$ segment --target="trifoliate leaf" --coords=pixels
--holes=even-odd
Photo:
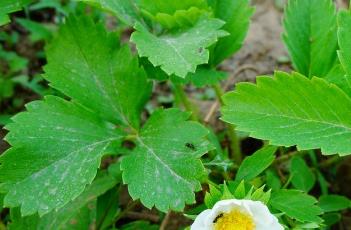
[[[104,172],[101,176],[94,180],[92,184],[87,187],[81,195],[58,211],[54,211],[49,213],[45,215],[39,219],[37,214],[30,216],[25,217],[21,217],[20,213],[18,209],[12,209],[11,212],[13,212],[12,219],[12,224],[10,225],[10,229],[25,229],[30,226],[30,229],[44,230],[47,229],[66,229],[65,227],[72,225],[77,228],[74,223],[79,222],[81,212],[88,208],[85,206],[91,202],[96,202],[96,198],[104,193],[118,183],[120,179],[113,176]],[[76,221],[70,221],[74,219]],[[85,229],[87,229],[87,225]]]
[[[140,0],[75,0],[77,1],[81,1],[98,7],[103,10],[108,11],[115,15],[116,16],[124,23],[130,26],[134,26],[135,22],[141,21],[141,16],[139,12],[137,10],[140,3]]]
[[[155,66],[159,66],[169,75],[175,74],[176,75],[184,78],[188,72],[194,73],[198,65],[207,63],[209,58],[209,52],[206,48],[213,44],[221,37],[227,35],[227,33],[219,29],[223,26],[224,22],[218,19],[202,18],[191,28],[184,30],[159,36],[158,37],[150,32],[142,25],[138,23],[135,27],[136,31],[132,34],[131,39],[136,45],[140,56],[143,57],[148,57],[151,63]]]
[[[56,208],[62,207],[81,193],[87,184],[91,183],[94,178],[102,156],[113,142],[119,142],[123,136],[122,132],[117,130],[112,124],[103,121],[94,113],[78,105],[53,96],[47,96],[44,101],[36,101],[27,105],[27,112],[21,113],[13,118],[13,122],[6,127],[10,132],[5,138],[13,147],[0,157],[0,182],[8,184],[8,191],[3,204],[8,207],[16,207],[21,205],[22,215],[29,215],[38,211],[41,216]]]
[[[290,172],[292,176],[291,182],[296,189],[302,190],[306,192],[309,192],[313,187],[316,181],[316,177],[315,176],[311,170],[307,165],[304,160],[300,157],[293,157],[291,161],[290,168]]]
[[[124,183],[128,184],[128,190],[133,199],[140,199],[145,206],[151,208],[154,204],[160,211],[166,211],[169,209],[178,210],[182,210],[185,204],[193,203],[195,200],[194,192],[201,189],[199,181],[207,174],[199,158],[209,150],[209,143],[203,138],[209,133],[204,127],[195,122],[187,121],[189,114],[176,109],[170,109],[168,110],[159,110],[155,111],[141,130],[136,143],[137,145],[131,155],[125,157],[122,161],[121,167],[123,171],[123,179]]]
[[[267,146],[257,151],[252,155],[248,157],[246,157],[240,166],[235,179],[240,181],[243,180],[249,181],[253,179],[266,169],[274,161],[275,157],[274,153],[276,152],[277,148],[278,147],[272,146]]]
[[[279,210],[279,211],[283,212],[288,216],[302,222],[312,222],[319,223],[323,220],[318,216],[323,213],[322,209],[316,205],[317,201],[315,198],[299,191],[295,190],[284,190],[286,189],[276,192],[272,193],[270,203],[274,208]]]
[[[318,206],[323,209],[324,212],[331,212],[338,211],[349,208],[351,207],[351,201],[346,197],[338,195],[324,195],[319,198],[319,201]]]
[[[104,119],[114,123],[130,126],[137,128],[139,125],[139,119],[141,111],[151,92],[151,86],[147,81],[146,72],[139,66],[137,58],[132,55],[128,47],[119,48],[118,39],[114,34],[108,34],[102,25],[95,25],[92,20],[86,17],[75,18],[71,16],[59,32],[59,36],[53,40],[47,49],[47,54],[48,64],[45,68],[45,78],[50,81],[51,86],[61,91],[75,101],[91,109]]]
[[[21,10],[22,8],[23,7],[31,2],[31,0],[1,0],[0,3],[0,26],[1,26],[10,22],[10,19],[8,14]]]
[[[290,55],[294,66],[296,70],[306,76],[312,77],[313,76],[322,77],[326,75],[333,66],[336,60],[337,38],[336,33],[337,29],[336,16],[336,10],[333,1],[329,0],[290,0],[285,10],[284,27],[285,31],[283,35],[283,39]]]
[[[351,76],[351,43],[350,39],[351,35],[351,11],[348,11],[344,10],[339,12],[338,19],[338,39],[340,48],[339,53],[338,51],[340,61],[345,71],[350,78]]]
[[[341,89],[321,78],[315,78],[309,79],[297,73],[294,73],[290,75],[282,72],[277,72],[274,77],[257,77],[257,85],[249,83],[241,83],[237,85],[236,91],[228,93],[223,97],[225,105],[222,110],[223,114],[222,120],[236,125],[237,130],[249,132],[251,136],[261,139],[269,140],[272,145],[283,146],[290,146],[297,145],[298,149],[303,150],[321,148],[324,154],[334,154],[347,155],[351,153],[351,147],[349,143],[351,136],[351,100]]]
[[[216,44],[214,49],[213,54],[211,52],[211,64],[218,65],[222,61],[227,58],[240,49],[242,45],[248,30],[249,29],[250,19],[254,12],[254,8],[250,6],[249,0],[221,0],[216,2],[213,6],[214,13],[215,17],[220,19],[226,22],[222,29],[230,33],[230,35],[220,39]]]

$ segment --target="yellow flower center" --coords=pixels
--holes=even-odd
[[[254,230],[255,228],[255,224],[251,216],[248,214],[236,209],[235,209],[228,213],[226,213],[220,214],[214,221],[214,230]]]

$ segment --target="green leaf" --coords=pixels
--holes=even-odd
[[[291,181],[294,187],[298,189],[303,191],[308,192],[312,189],[316,181],[316,177],[315,176],[311,170],[307,165],[304,160],[300,157],[295,157],[291,159],[290,172],[292,176],[292,177]]]
[[[246,192],[245,183],[244,181],[241,181],[239,185],[237,187],[234,192],[234,197],[238,199],[244,199],[247,194]]]
[[[228,77],[228,73],[221,71],[220,71],[203,66],[198,66],[195,73],[188,73],[186,77],[184,78],[179,77],[172,75],[170,78],[173,83],[178,84],[187,84],[191,82],[195,87],[201,88],[206,86],[210,86],[216,84],[222,80],[226,79]]]
[[[31,2],[31,0],[1,0],[0,5],[0,26],[1,26],[10,22],[10,19],[8,14],[18,11],[20,11],[23,7]]]
[[[0,74],[0,102],[3,99],[9,98],[13,96],[15,91],[14,92],[15,86],[15,85],[13,81],[11,81],[11,79],[2,78]]]
[[[103,10],[107,11],[113,14],[124,23],[130,26],[132,26],[137,22],[142,20],[140,14],[141,13],[137,10],[140,3],[140,0],[75,0],[77,1],[81,1],[98,7]]]
[[[245,195],[245,188],[243,180],[239,185],[235,192],[236,193],[235,195],[237,196],[234,196],[233,192],[232,194],[228,187],[226,183],[223,184],[223,190],[221,195],[220,200],[235,199],[235,198],[242,199]],[[241,194],[241,198],[240,196]]]
[[[214,6],[214,16],[226,22],[226,23],[222,29],[230,33],[230,35],[220,39],[216,44],[214,50],[212,55],[211,53],[211,63],[214,65],[218,65],[222,61],[227,58],[240,49],[246,36],[248,29],[249,29],[250,19],[254,12],[254,8],[250,6],[249,0],[221,0],[216,2]]]
[[[243,180],[249,181],[253,179],[257,176],[272,164],[275,158],[274,152],[275,153],[277,149],[277,147],[273,146],[268,146],[263,148],[262,148],[254,153],[254,154],[250,156],[245,158],[237,172],[236,179],[240,181]]]
[[[28,19],[22,18],[17,18],[16,21],[17,22],[28,31],[30,32],[30,39],[32,42],[36,42],[42,40],[49,40],[52,36],[52,32],[49,28],[49,27],[42,23],[36,22]]]
[[[210,183],[209,186],[209,192],[206,192],[204,200],[205,205],[210,209],[220,200],[221,200],[222,196],[223,196],[223,192],[215,185]]]
[[[7,72],[8,75],[17,74],[15,73],[22,70],[27,67],[28,62],[29,61],[25,58],[18,55],[17,53],[9,51],[5,51],[0,45],[0,60],[2,61],[6,61],[10,68]],[[2,78],[1,74],[0,77],[1,78]],[[4,71],[6,70],[1,70]]]
[[[148,57],[151,63],[155,66],[159,66],[169,75],[175,74],[176,75],[183,78],[190,72],[194,73],[198,64],[207,64],[209,57],[209,52],[206,48],[215,43],[219,37],[225,36],[227,33],[219,29],[223,26],[224,22],[218,19],[202,18],[191,28],[181,31],[158,36],[152,34],[143,26],[139,22],[135,27],[136,31],[132,34],[131,39],[136,45],[140,56],[143,57]]]
[[[93,181],[93,183],[87,187],[81,195],[58,211],[52,212],[42,217],[40,221],[39,229],[55,229],[53,228],[59,229],[64,226],[71,225],[70,220],[79,214],[80,210],[84,207],[91,202],[96,203],[96,199],[114,186],[121,181],[121,178],[117,178],[110,174],[105,173]]]
[[[323,220],[318,216],[323,213],[322,209],[316,205],[317,201],[315,198],[299,191],[295,190],[287,190],[283,189],[273,193],[270,200],[270,204],[275,208],[284,213],[288,216],[302,222],[314,222],[319,223]]]
[[[325,224],[327,226],[331,226],[339,222],[342,218],[341,214],[337,213],[327,213],[323,215],[323,220],[324,220],[323,224]]]
[[[181,1],[165,0],[142,0],[140,5],[142,13],[148,18],[160,24],[163,28],[168,29],[176,29],[193,26],[202,15],[209,13],[206,1],[204,0],[185,0]]]
[[[318,205],[321,208],[325,211],[323,212],[331,212],[343,210],[349,208],[350,208],[351,203],[349,199],[346,197],[338,195],[325,195],[320,197]]]
[[[247,197],[251,200],[257,201],[261,201],[265,204],[267,204],[269,201],[271,194],[271,190],[270,190],[267,192],[264,191],[265,185],[262,186],[256,190],[251,194]],[[253,187],[252,188],[253,190]]]
[[[189,114],[176,109],[170,109],[168,110],[159,110],[155,111],[141,130],[137,140],[136,146],[132,154],[123,158],[121,166],[123,173],[123,179],[124,183],[128,184],[128,190],[133,199],[140,199],[145,206],[151,208],[154,204],[160,211],[167,211],[168,209],[183,210],[185,203],[189,204],[195,202],[194,192],[201,189],[199,180],[206,176],[206,172],[199,158],[210,149],[208,142],[203,138],[209,133],[204,127],[195,122],[187,121]]]
[[[288,50],[294,65],[295,69],[304,75],[310,77],[315,76],[322,77],[326,75],[333,66],[337,58],[336,50],[337,48],[337,38],[336,33],[337,29],[336,16],[336,11],[334,3],[330,0],[290,0],[284,14],[284,27],[285,31],[283,35],[283,40]]]
[[[201,88],[201,87],[213,85],[227,78],[228,77],[228,73],[222,71],[218,71],[213,69],[203,68],[197,68],[196,72],[194,73],[189,73],[187,77],[194,85],[195,86]]]
[[[351,75],[348,75],[346,74],[344,69],[341,64],[336,64],[324,78],[325,79],[332,83],[336,85],[340,88],[350,97],[351,97]]]
[[[159,228],[159,226],[157,225],[153,225],[149,223],[146,221],[138,220],[140,221],[135,221],[127,224],[122,227],[121,230],[133,230],[137,229],[150,230],[158,230]]]
[[[323,175],[318,169],[317,171],[317,178],[321,192],[322,195],[326,195],[328,194],[329,184],[328,182]]]
[[[192,7],[195,7],[201,9],[207,8],[207,4],[205,0],[184,0],[180,1],[168,0],[141,0],[140,7],[154,15],[158,14],[156,13],[173,14],[179,10],[186,10]]]
[[[334,154],[347,155],[351,153],[351,147],[349,143],[351,136],[351,100],[341,89],[321,78],[315,78],[309,79],[297,73],[289,74],[281,72],[276,72],[274,77],[257,77],[257,85],[250,83],[241,83],[237,85],[236,91],[228,93],[223,97],[225,105],[222,111],[223,115],[222,120],[236,125],[237,130],[247,132],[253,137],[261,139],[269,140],[272,145],[283,146],[288,146],[297,145],[299,150],[303,150],[321,148],[324,154]]]
[[[269,187],[270,188],[273,190],[278,190],[280,189],[282,185],[279,177],[275,171],[271,170],[267,170],[265,174],[266,174],[266,183]]]
[[[339,52],[338,50],[339,59],[346,73],[350,78],[351,76],[351,43],[350,39],[351,35],[351,11],[350,11],[343,10],[339,12],[338,17],[338,40],[340,48]]]
[[[48,65],[45,66],[45,78],[50,81],[50,85],[59,90],[77,102],[91,109],[104,119],[114,123],[130,126],[137,128],[139,126],[140,114],[151,93],[151,84],[148,83],[145,71],[139,67],[137,58],[133,56],[127,46],[120,48],[118,42],[118,38],[113,34],[108,34],[101,24],[95,25],[92,20],[86,17],[75,18],[71,17],[59,31],[59,36],[53,40],[47,50]]]
[[[80,221],[79,215],[86,210],[90,208],[85,207],[92,202],[95,203],[97,197],[103,194],[117,184],[121,180],[105,172],[100,176],[94,180],[92,184],[87,187],[81,195],[66,205],[60,210],[51,212],[45,215],[39,219],[37,214],[31,216],[25,217],[21,217],[20,213],[18,209],[12,209],[13,214],[12,219],[12,224],[10,225],[10,229],[25,229],[31,226],[30,230],[31,229],[36,229],[40,230],[49,229],[63,229],[75,224]],[[76,225],[74,229],[78,229]],[[92,224],[88,222],[87,225]]]
[[[109,226],[113,225],[114,221],[118,216],[121,212],[119,205],[120,205],[119,201],[120,197],[117,188],[114,187],[108,191],[97,199],[96,212],[96,228],[99,229],[108,229]]]
[[[6,114],[1,114],[0,117],[0,125],[3,126],[4,126],[11,122],[11,117],[13,116]],[[0,81],[1,83],[1,79]],[[1,98],[0,100],[1,102]]]
[[[55,209],[62,207],[81,193],[87,184],[91,183],[95,176],[101,158],[111,145],[119,143],[124,134],[111,124],[103,121],[92,112],[79,105],[64,100],[54,96],[47,96],[44,101],[36,101],[27,105],[27,112],[17,114],[6,128],[11,132],[5,138],[13,147],[0,157],[0,182],[6,183],[9,191],[5,197],[4,205],[8,207],[16,207],[21,205],[22,215],[29,215],[38,211],[41,216]]]
[[[185,10],[176,10],[174,14],[158,13],[154,16],[152,16],[152,19],[157,22],[165,29],[173,30],[181,28],[189,27],[193,26],[202,15],[206,15],[210,12],[204,9],[200,9],[196,7],[190,7],[189,9]]]
[[[13,230],[31,230],[35,229],[39,222],[39,218],[38,215],[31,216],[27,217],[21,217],[21,213],[19,209],[17,208],[13,208],[15,209],[11,209],[10,212],[11,223],[9,223],[8,228],[8,229]]]

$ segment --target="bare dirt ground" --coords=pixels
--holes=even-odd
[[[249,81],[254,81],[255,77],[258,75],[272,74],[276,69],[285,70],[289,70],[289,66],[284,64],[288,61],[288,54],[281,39],[281,36],[283,29],[281,24],[282,20],[282,9],[272,0],[256,0],[251,3],[255,6],[256,10],[254,15],[244,44],[240,51],[225,63],[225,67],[233,72],[238,68],[244,65],[253,67],[256,71],[249,70],[245,71],[236,78],[234,82]]]

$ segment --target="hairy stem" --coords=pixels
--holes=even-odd
[[[183,105],[186,111],[191,112],[191,119],[195,121],[199,121],[198,113],[197,109],[189,99],[187,94],[185,92],[183,87],[179,84],[175,84],[174,83],[173,88],[176,98],[177,96]]]

